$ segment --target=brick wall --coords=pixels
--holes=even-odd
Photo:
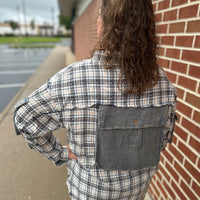
[[[160,50],[158,60],[159,64],[163,66],[169,78],[176,86],[178,94],[177,114],[179,119],[176,125],[172,144],[168,145],[166,151],[161,154],[161,160],[158,173],[153,178],[150,188],[151,193],[154,199],[181,199],[179,200],[189,199],[193,200],[200,199],[200,158],[199,154],[200,150],[200,0],[153,0],[153,4],[157,21],[157,33],[160,45]]]
[[[158,60],[159,64],[164,68],[169,78],[176,86],[178,94],[177,114],[179,119],[175,127],[173,141],[161,155],[161,160],[159,166],[159,170],[152,180],[149,190],[155,200],[170,199],[185,200],[183,199],[192,200],[200,199],[200,112],[200,4],[200,0],[152,0],[157,20],[157,33],[160,44]],[[89,51],[97,41],[96,32],[97,0],[95,0],[75,23],[75,52],[77,60],[80,60],[89,57]]]
[[[97,41],[97,37],[96,33],[97,31],[96,27],[98,10],[98,0],[93,0],[84,13],[75,21],[74,28],[74,48],[76,59],[76,60],[80,60],[84,59],[89,58],[90,54],[90,51],[93,49],[94,45]]]

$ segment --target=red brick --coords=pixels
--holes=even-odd
[[[191,47],[192,47],[194,36],[177,36],[176,39],[176,46]]]
[[[74,25],[74,39],[75,37],[74,44],[74,50],[76,55],[76,59],[79,60],[81,60],[89,57],[90,55],[90,51],[94,46],[98,39],[97,37],[96,30],[96,24],[98,4],[96,0],[95,0],[91,2],[91,3],[87,8],[83,14],[77,19]],[[84,48],[84,52],[83,50]]]
[[[159,66],[166,68],[169,68],[170,65],[170,61],[165,59],[159,58],[158,57],[158,62]]]
[[[196,107],[199,109],[200,109],[200,97],[199,97],[187,92],[186,99],[187,102]]]
[[[160,41],[161,37],[157,36],[156,35],[156,40],[159,45]]]
[[[180,124],[181,115],[177,113],[176,113],[178,120],[177,119],[176,123]],[[175,125],[175,127],[176,127],[176,126]]]
[[[185,168],[184,170],[182,166],[180,166],[176,161],[174,165],[175,168],[184,180],[189,184],[190,184],[191,178],[187,172],[186,173]]]
[[[199,165],[197,165],[200,170],[200,159],[199,157],[198,164]]]
[[[181,128],[179,126],[175,126],[175,129],[174,130],[177,135],[182,139],[185,141],[187,141],[188,134]],[[183,157],[178,156],[181,158],[182,158]],[[183,159],[179,160],[181,161]]]
[[[169,174],[165,171],[161,165],[159,165],[159,170],[162,175],[163,175],[169,182],[170,178]]]
[[[178,49],[172,49],[168,48],[166,54],[167,57],[174,58],[178,59],[180,55],[180,50]]]
[[[153,181],[151,181],[151,186],[155,192],[157,196],[158,195],[159,195],[160,192],[157,190],[157,186],[154,185]]]
[[[189,199],[194,200],[199,200],[197,198],[193,193],[190,188],[191,187],[187,185],[182,181],[181,180],[181,184],[180,184],[182,189],[183,189],[189,198]]]
[[[199,135],[200,131],[200,127],[198,126],[197,126],[183,117],[182,119],[182,123],[181,123],[183,127],[184,127],[197,137],[200,138],[200,133]]]
[[[182,163],[183,159],[183,157],[181,153],[179,153],[179,151],[172,145],[170,145],[169,148],[170,152]]]
[[[188,18],[195,17],[197,16],[198,8],[199,5],[197,4],[195,5],[188,6],[186,7],[180,8],[179,15],[179,19]]]
[[[165,200],[167,198],[165,198],[161,196],[162,197],[158,200]],[[162,194],[161,193],[161,195],[162,195]]]
[[[170,0],[165,0],[160,2],[159,1],[158,9],[159,11],[165,9],[169,8]]]
[[[164,163],[164,158],[162,154],[160,156],[160,162],[163,163]]]
[[[198,92],[200,95],[200,82],[199,84]]]
[[[175,182],[173,180],[171,184],[173,186],[171,187],[175,190],[176,194],[181,198],[177,198],[177,199],[184,200],[188,200],[186,196],[185,198],[185,196],[179,188],[181,187],[176,185],[178,184],[173,183]]]
[[[174,36],[164,36],[162,37],[161,38],[161,44],[164,45],[173,45],[174,41]]]
[[[176,6],[184,4],[188,2],[188,0],[173,0],[172,2],[172,6]]]
[[[170,165],[166,162],[166,167],[169,172],[176,181],[178,182],[179,178],[179,176]]]
[[[199,142],[195,139],[192,137],[190,137],[189,145],[190,145],[198,152],[200,152],[200,142]]]
[[[164,56],[164,54],[165,48],[160,47],[158,50],[158,51],[157,55]]]
[[[189,75],[197,78],[200,78],[200,67],[198,66],[190,65],[189,71]]]
[[[157,182],[157,185],[161,191],[163,196],[165,197],[166,200],[168,196],[166,192],[166,191],[160,183],[161,182]]]
[[[164,24],[160,25],[157,25],[157,33],[167,33],[167,30],[168,24]]]
[[[200,197],[200,185],[199,185],[194,181],[193,180],[192,187],[192,188],[199,197]]]
[[[178,148],[194,163],[196,162],[197,157],[198,156],[194,154],[188,147],[189,146],[187,146],[181,142],[179,140]]]
[[[177,75],[173,73],[169,72],[166,71],[166,74],[168,78],[171,82],[176,83]]]
[[[162,177],[160,171],[156,171],[158,172],[156,174],[159,180],[162,180]]]
[[[178,100],[177,108],[179,111],[189,117],[191,117],[192,112],[192,108],[186,105],[179,101]]]
[[[172,61],[171,69],[176,71],[182,73],[186,74],[187,70],[187,64],[182,63],[174,61]]]
[[[200,63],[200,51],[190,50],[183,50],[182,59],[185,60],[193,62]]]
[[[188,24],[187,28],[187,32],[200,32],[200,20],[195,20],[193,21],[189,21]]]
[[[181,76],[179,76],[178,84],[184,87],[194,91],[196,90],[197,81],[192,80],[192,79]]]
[[[155,12],[157,11],[157,3],[154,3],[153,6],[154,13]]]
[[[183,99],[184,95],[184,93],[185,91],[177,87],[176,90],[177,90],[177,94],[178,98]]]
[[[164,186],[167,190],[169,195],[169,199],[175,199],[176,196],[175,195],[173,191],[172,191],[170,186],[164,181],[163,184]]]
[[[162,13],[159,13],[155,14],[156,23],[157,22],[161,22],[162,20]]]
[[[200,123],[200,112],[194,111],[194,113],[193,120],[199,123]]]
[[[167,21],[176,20],[177,16],[177,9],[169,11],[168,11],[164,13],[164,21]]]
[[[174,23],[170,24],[170,27],[169,32],[172,33],[177,33],[184,32],[185,24],[185,22],[177,22],[179,23]]]
[[[177,143],[177,138],[174,134],[172,138],[172,143],[175,144]],[[168,145],[171,146],[173,144]]]
[[[167,150],[165,150],[161,152],[163,153],[163,154],[170,163],[172,163],[173,159],[173,158],[169,153]]]
[[[196,36],[195,43],[194,47],[196,48],[200,48],[200,36]]]

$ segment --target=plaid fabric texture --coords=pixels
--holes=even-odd
[[[119,56],[113,57],[114,69],[104,69],[103,65],[104,55],[103,51],[97,51],[91,59],[81,61],[73,64],[65,68],[56,74],[43,85],[26,98],[19,102],[16,106],[14,117],[15,126],[17,134],[21,134],[26,140],[30,147],[41,153],[56,164],[58,166],[66,162],[69,176],[67,182],[71,198],[74,199],[122,199],[126,200],[131,199],[143,199],[148,188],[149,183],[153,175],[157,170],[157,166],[152,167],[139,170],[117,171],[118,170],[107,171],[96,168],[95,159],[95,147],[99,105],[111,105],[119,107],[144,107],[169,105],[168,119],[163,132],[162,141],[162,148],[166,146],[167,142],[171,142],[174,124],[174,118],[176,106],[176,91],[172,83],[168,80],[164,71],[161,67],[159,69],[160,79],[156,86],[150,89],[141,95],[124,95],[118,88],[117,82],[120,75]],[[52,132],[62,127],[67,129],[67,141],[72,151],[78,159],[78,161],[68,159],[68,150],[53,136]],[[122,89],[126,89],[127,85],[124,85]]]

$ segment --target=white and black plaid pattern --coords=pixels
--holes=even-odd
[[[97,51],[91,59],[75,63],[65,68],[50,79],[46,83],[17,105],[14,118],[17,133],[24,136],[30,147],[38,151],[54,162],[56,165],[60,165],[67,161],[67,165],[69,176],[67,183],[70,193],[72,199],[122,199],[126,200],[131,199],[143,199],[152,176],[157,171],[157,166],[140,170],[124,171],[105,171],[102,169],[97,169],[95,163],[95,151],[96,133],[98,117],[98,109],[99,105],[113,105],[119,107],[144,107],[169,105],[168,121],[163,132],[162,145],[164,147],[166,143],[171,141],[174,123],[173,117],[175,113],[176,103],[176,91],[174,87],[167,78],[163,69],[159,67],[160,79],[158,84],[141,95],[124,95],[118,88],[117,82],[120,74],[119,57],[113,58],[115,69],[104,69],[103,65],[104,55],[103,51]],[[68,152],[66,147],[62,146],[58,140],[53,136],[52,131],[56,130],[61,127],[65,127],[68,132],[67,137],[68,143],[72,151],[77,157],[78,161],[72,160],[68,160]],[[124,89],[128,86],[124,84]]]

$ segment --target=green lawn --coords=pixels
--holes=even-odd
[[[0,44],[19,44],[32,43],[36,43],[51,42],[60,42],[61,40],[60,38],[48,37],[0,37]]]

